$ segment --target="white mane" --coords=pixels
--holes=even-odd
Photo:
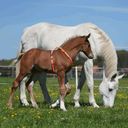
[[[112,42],[110,38],[109,38],[105,32],[104,32],[99,28],[95,25],[91,24],[90,25],[90,30],[92,35],[92,39],[94,43],[95,47],[95,54],[98,56],[104,57],[103,58],[105,62],[104,65],[105,63],[105,73],[106,77],[110,78],[109,79],[111,78],[113,74],[117,73],[117,56],[116,51]]]

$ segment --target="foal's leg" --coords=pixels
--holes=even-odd
[[[66,94],[66,88],[64,84],[65,73],[66,72],[62,71],[57,74],[58,76],[58,80],[60,88],[60,109],[64,110],[62,111],[67,111],[65,107],[64,98]]]
[[[25,77],[25,74],[19,74],[17,78],[14,80],[13,85],[11,89],[10,95],[7,105],[9,108],[12,108],[12,100],[13,102],[14,93],[19,85],[20,85],[21,80]]]
[[[32,75],[28,82],[30,83],[27,83],[31,85],[29,86],[28,84],[29,92],[31,91],[31,95],[33,92],[33,85],[38,79],[41,87],[41,91],[42,90],[44,96],[44,100],[49,104],[51,103],[51,99],[48,92],[46,85],[46,72],[42,71],[44,72],[34,72],[34,74],[32,74]],[[32,106],[34,107],[38,106],[37,105],[36,101],[32,98],[34,100],[31,100]]]
[[[26,97],[25,91],[26,87],[25,89],[25,83],[27,79],[27,77],[25,77],[20,83],[20,89],[19,87],[20,91],[19,89],[20,93],[20,101],[23,106],[28,106],[29,104]],[[20,68],[20,61],[18,61],[18,63],[16,65],[16,77],[17,77],[20,71],[19,72]]]
[[[35,82],[32,78],[33,78],[33,75],[31,75],[30,79],[27,81],[26,86],[26,87],[28,91],[30,96],[30,100],[32,104],[32,107],[37,108],[38,108],[38,106],[35,99],[33,92],[33,86]]]
[[[68,95],[71,91],[71,87],[69,83],[68,84],[68,79],[66,73],[65,76],[65,81],[66,91],[66,95]],[[51,105],[52,109],[53,108],[60,104],[60,100],[58,99],[57,98],[56,102]]]

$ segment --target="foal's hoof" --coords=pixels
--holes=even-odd
[[[35,103],[31,105],[33,106],[31,107],[38,109],[39,108],[37,104]]]
[[[7,102],[7,106],[9,109],[13,109],[12,104],[8,103]]]
[[[59,108],[65,112],[68,110],[65,108]]]
[[[23,107],[24,106],[29,106],[29,104],[27,100],[26,99],[22,99],[20,100]]]
[[[66,91],[66,95],[70,94],[71,90],[71,87],[69,83],[67,83],[66,85],[65,83]]]

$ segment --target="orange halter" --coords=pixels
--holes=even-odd
[[[51,50],[50,54],[51,62],[52,71],[54,72],[55,70],[55,64],[53,58],[53,54],[54,50]],[[72,59],[69,55],[63,48],[59,47],[57,48],[60,49],[63,54],[67,56],[71,63],[73,63]]]
[[[73,63],[72,59],[69,55],[63,48],[59,47],[58,47],[62,52],[63,53],[67,56],[71,63]]]

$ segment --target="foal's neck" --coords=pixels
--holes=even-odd
[[[77,55],[81,50],[81,45],[83,44],[81,40],[80,42],[80,39],[73,39],[75,40],[71,40],[70,43],[67,43],[61,46],[69,55],[72,59],[73,61]],[[85,43],[85,42],[84,41],[84,43]]]

